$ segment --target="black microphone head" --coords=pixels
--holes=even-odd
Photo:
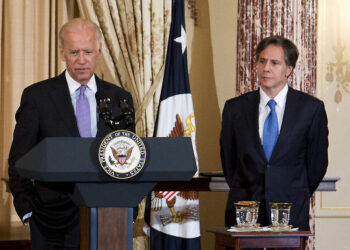
[[[133,125],[134,123],[134,115],[133,113],[134,111],[132,106],[127,103],[129,102],[125,99],[120,99],[120,106],[123,120],[124,120],[127,126]]]
[[[97,91],[95,95],[96,101],[98,107],[98,111],[99,117],[101,117],[106,123],[109,127],[113,122],[112,111],[109,107],[108,102],[110,101],[109,98],[106,97],[105,93],[101,91]]]
[[[95,95],[95,97],[98,105],[102,100],[106,99],[105,98],[105,94],[101,91],[97,91]]]
[[[124,112],[133,112],[133,109],[131,105],[129,105],[127,100],[125,99],[120,99],[120,107],[123,113]]]
[[[110,103],[110,100],[103,91],[97,91],[95,95],[96,100],[98,105],[102,102],[108,103],[109,101]]]

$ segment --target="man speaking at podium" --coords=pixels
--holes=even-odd
[[[328,161],[327,153],[328,143],[328,137],[327,118],[323,102],[311,96],[289,87],[287,83],[298,58],[298,51],[295,45],[289,40],[279,36],[264,38],[259,44],[256,51],[257,71],[260,86],[259,90],[247,93],[227,101],[225,105],[222,117],[221,146],[221,156],[224,174],[230,188],[226,211],[226,226],[236,225],[234,203],[238,201],[248,200],[260,202],[258,222],[263,226],[271,225],[269,202],[291,202],[290,224],[302,230],[309,230],[309,199],[318,186],[326,172]]]
[[[94,73],[99,59],[101,55],[102,37],[101,31],[96,24],[88,20],[80,19],[74,19],[63,25],[59,33],[59,42],[61,58],[66,64],[66,70],[59,76],[36,83],[28,87],[23,91],[20,106],[16,113],[16,124],[9,156],[9,172],[10,186],[14,199],[14,205],[18,215],[24,223],[30,222],[32,249],[79,249],[80,236],[79,223],[79,209],[70,199],[67,194],[72,191],[72,185],[55,183],[47,183],[25,179],[18,175],[14,167],[17,160],[46,137],[102,137],[113,130],[106,125],[104,120],[100,119],[95,96],[96,92],[100,95],[110,99],[109,106],[114,116],[120,116],[123,112],[118,104],[122,100],[126,100],[132,107],[132,99],[130,94],[117,86],[99,79]],[[135,130],[133,126],[128,130]]]

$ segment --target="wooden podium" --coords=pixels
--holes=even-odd
[[[19,174],[23,177],[46,182],[75,183],[74,188],[70,196],[74,203],[81,208],[81,239],[89,238],[89,240],[81,242],[81,249],[105,249],[104,245],[108,244],[108,249],[132,249],[132,208],[137,206],[145,196],[149,194],[158,182],[190,181],[197,170],[190,138],[142,138],[146,148],[146,163],[141,173],[129,179],[123,180],[114,179],[104,172],[100,166],[98,159],[98,149],[101,138],[46,138],[20,159],[15,166]]]

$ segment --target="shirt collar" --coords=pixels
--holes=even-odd
[[[284,88],[276,95],[274,99],[277,105],[277,106],[281,107],[281,108],[285,106],[287,93],[288,91],[288,84],[286,84]],[[260,87],[259,92],[260,90],[260,105],[261,103],[264,108],[266,106],[268,102],[271,99]]]
[[[65,76],[67,81],[70,94],[71,95],[80,88],[81,84],[73,79],[70,75],[68,71],[66,69],[65,74]],[[88,82],[87,86],[88,86],[89,90],[90,88],[95,94],[97,91],[97,87],[96,82],[95,75],[92,75],[92,76]]]

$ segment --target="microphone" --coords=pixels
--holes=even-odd
[[[130,127],[130,126],[134,125],[134,111],[132,107],[132,106],[129,105],[126,99],[121,99],[120,101],[121,115],[123,120],[124,120],[126,127]]]
[[[96,92],[95,96],[98,107],[99,117],[103,119],[106,123],[108,126],[112,127],[113,125],[112,111],[111,110],[108,105],[108,104],[110,101],[110,99],[106,97],[106,95],[101,91],[97,91],[99,92]]]
[[[95,95],[96,100],[98,107],[99,117],[103,119],[105,122],[107,126],[108,126],[113,130],[126,129],[134,125],[134,112],[133,107],[129,105],[126,99],[120,99],[119,104],[121,111],[121,115],[114,117],[112,115],[112,111],[109,107],[110,99],[106,96],[104,92],[100,91],[98,91]]]

